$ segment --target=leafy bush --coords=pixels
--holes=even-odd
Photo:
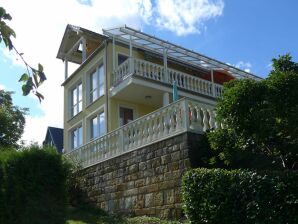
[[[298,172],[294,171],[260,171],[235,170],[229,171],[222,169],[195,169],[186,173],[183,178],[183,190],[184,208],[185,212],[191,223],[245,223],[298,223],[298,215],[297,211],[298,201]]]
[[[44,149],[33,148],[20,152],[13,151],[2,153],[1,152],[0,159],[3,163],[4,171],[5,172],[2,189],[4,196],[2,204],[4,204],[4,213],[2,217],[6,221],[2,223],[15,224],[13,223],[24,224],[53,224],[65,223],[65,211],[67,204],[66,180],[69,172],[69,165],[64,162],[61,156],[52,149]]]
[[[297,126],[298,120],[298,63],[291,61],[290,55],[285,55],[273,60],[273,69],[267,78],[261,81],[246,79],[238,80],[234,80],[225,84],[224,89],[223,97],[219,99],[216,109],[217,113],[217,121],[225,127],[221,130],[219,129],[209,132],[208,137],[214,157],[210,158],[210,163],[219,162],[220,166],[223,162],[227,168],[240,167],[244,168],[251,167],[256,168],[260,165],[268,169],[272,167],[287,169],[298,169],[298,130]],[[261,158],[260,163],[251,163],[251,158],[257,157]],[[263,161],[270,166],[263,165]],[[243,162],[247,164],[242,166]]]

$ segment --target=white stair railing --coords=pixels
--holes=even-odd
[[[83,167],[87,167],[122,154],[145,146],[188,131],[196,133],[201,133],[209,129],[218,127],[215,121],[215,113],[213,107],[196,101],[184,98],[180,100],[159,109],[151,113],[133,121],[128,124],[117,129],[103,136],[97,138],[78,148],[66,153],[65,155],[75,161],[80,163]]]

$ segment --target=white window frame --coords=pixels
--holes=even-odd
[[[91,104],[98,99],[104,95],[105,95],[105,72],[104,63],[100,62],[102,63],[99,64],[89,72],[88,78],[89,88],[88,98],[89,104]],[[96,82],[95,80],[96,86],[97,87],[93,87],[93,76],[95,73]],[[93,99],[93,95],[95,91],[97,95],[97,97]],[[100,72],[102,68],[102,78]]]
[[[70,116],[71,118],[75,116],[80,113],[83,109],[83,85],[81,81],[74,86],[70,90]],[[79,89],[80,85],[82,90],[81,95],[81,99],[79,99]],[[76,102],[73,102],[74,96],[74,91],[76,91]],[[81,105],[81,111],[80,108],[80,103]],[[76,114],[75,111],[75,107],[76,109]]]
[[[69,133],[70,145],[70,149],[71,151],[76,149],[83,145],[84,141],[84,132],[82,122],[78,122],[80,123],[75,125],[75,126],[70,129]],[[77,132],[78,132],[78,136],[76,144],[76,147],[75,147],[73,139],[74,134],[72,133]],[[79,130],[81,127],[81,141],[80,143],[80,138],[79,135],[80,137],[79,133],[80,134]]]
[[[105,135],[107,132],[107,123],[108,121],[106,119],[106,106],[105,104],[101,106],[95,111],[86,118],[87,128],[87,136],[90,141],[101,136]],[[92,121],[96,116],[99,120],[99,115],[103,113],[104,115],[104,133],[100,134],[96,137],[94,138],[92,135]],[[100,129],[98,131],[98,133],[100,133],[99,131]],[[99,126],[97,127],[99,128]]]

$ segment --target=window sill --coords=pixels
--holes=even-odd
[[[69,122],[77,117],[81,114],[82,114],[82,111],[84,110],[81,111],[67,120],[67,122]]]
[[[102,95],[87,105],[85,109],[87,109],[93,105],[95,103],[105,96],[105,94]]]

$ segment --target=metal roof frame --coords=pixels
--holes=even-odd
[[[163,55],[165,49],[167,52],[167,57],[201,68],[209,70],[223,70],[229,73],[235,77],[239,79],[244,78],[250,78],[258,80],[263,79],[251,73],[242,70],[233,66],[224,63],[212,58],[206,56],[185,48],[142,32],[129,27],[125,25],[120,27],[109,29],[103,29],[103,34],[113,38],[118,41],[129,45],[130,41],[134,47],[142,48],[150,51],[155,53]]]

